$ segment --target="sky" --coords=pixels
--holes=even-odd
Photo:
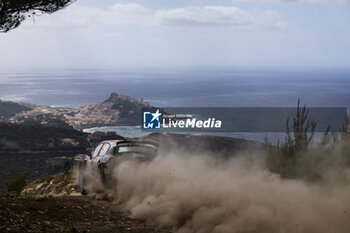
[[[38,15],[29,18],[19,27],[7,33],[0,33],[0,69],[100,69],[137,68],[231,67],[314,68],[348,68],[350,64],[350,3],[346,0],[142,0],[78,0],[67,8],[50,15]]]

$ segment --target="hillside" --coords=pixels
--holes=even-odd
[[[21,231],[29,229],[33,232],[57,232],[61,231],[70,232],[138,232],[142,233],[161,232],[172,232],[168,229],[164,229],[151,225],[144,220],[134,219],[130,218],[130,213],[121,208],[120,204],[114,201],[113,196],[108,195],[108,192],[104,193],[93,193],[86,196],[81,196],[74,180],[74,172],[69,172],[56,175],[42,177],[30,183],[25,187],[20,196],[0,196],[0,203],[3,207],[0,213],[0,231]],[[160,142],[160,152],[159,156],[163,156],[162,151],[188,152],[201,156],[206,154],[212,154],[216,158],[220,157],[223,158],[233,156],[242,150],[253,149],[257,149],[262,145],[259,143],[238,139],[222,137],[199,135],[169,134],[153,134],[143,138],[150,138]],[[7,215],[1,215],[2,212]]]
[[[114,125],[139,125],[141,121],[141,114],[142,108],[151,106],[148,103],[137,100],[127,96],[118,94],[113,92],[108,99],[103,102],[80,107],[75,111],[73,117],[67,117],[70,124],[78,123],[83,127]]]
[[[28,106],[25,106],[24,104],[12,102],[10,101],[4,101],[0,100],[0,120],[7,120],[12,117],[21,112],[23,112],[31,110],[32,108]]]
[[[109,133],[97,132],[93,134],[87,134],[76,130],[62,121],[52,121],[43,125],[36,122],[22,124],[0,123],[0,193],[5,191],[5,181],[14,179],[18,174],[26,174],[28,182],[46,175],[51,175],[64,171],[66,162],[72,163],[72,160],[75,155],[81,153],[86,153],[99,142],[108,139],[121,139],[121,137],[112,132]]]
[[[79,107],[80,108],[65,108],[36,105],[33,109],[27,109],[27,111],[17,111],[10,115],[3,111],[8,116],[6,119],[13,123],[19,123],[37,121],[35,122],[45,123],[54,120],[59,120],[63,121],[77,129],[99,126],[110,126],[139,125],[141,121],[141,112],[143,107],[150,107],[149,103],[137,100],[133,98],[115,93],[111,93],[109,98],[102,102]],[[1,115],[1,108],[0,113]]]
[[[36,124],[16,124],[0,123],[0,148],[1,152],[12,151],[20,152],[29,151],[37,151],[72,150],[85,150],[89,146],[86,140],[86,137],[84,133],[75,130],[71,127],[67,127]]]
[[[0,196],[0,204],[3,208],[0,210],[0,232],[15,231],[26,231],[29,229],[33,232],[116,232],[120,233],[124,232],[145,233],[163,233],[171,231],[158,228],[150,224],[145,221],[129,217],[130,213],[124,210],[104,196],[98,197],[94,195],[81,196],[77,186],[75,185],[73,173],[60,173],[60,174],[41,178],[31,183],[22,191],[20,196],[12,195]],[[1,214],[7,212],[6,216]]]

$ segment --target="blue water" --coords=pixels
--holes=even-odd
[[[302,71],[280,70],[222,70],[152,71],[111,71],[89,70],[74,70],[30,72],[0,72],[0,99],[19,101],[56,106],[74,107],[99,102],[107,99],[111,92],[115,92],[130,96],[138,99],[142,98],[155,106],[164,107],[218,106],[227,107],[295,107],[298,97],[309,106],[320,107],[346,107],[350,110],[350,71],[338,70],[313,70]]]
[[[154,106],[163,107],[290,107],[295,107],[299,97],[303,103],[311,107],[346,107],[350,110],[350,70],[288,70],[266,69],[256,70],[234,69],[199,69],[197,70],[116,70],[75,70],[16,72],[0,72],[0,99],[6,100],[19,101],[55,106],[74,107],[103,101],[108,98],[111,92],[116,92],[149,102]],[[138,136],[143,134],[139,128],[114,129],[125,136]],[[256,136],[255,134],[236,134],[222,136],[239,137],[261,141],[265,135]],[[284,139],[283,135],[271,136],[277,139]]]

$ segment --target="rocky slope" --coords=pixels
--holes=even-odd
[[[94,200],[88,197],[77,196],[73,197],[39,198],[23,196],[6,195],[8,196],[0,196],[0,232],[111,232],[122,233],[126,232],[141,233],[155,233],[170,232],[165,230],[154,227],[141,220],[129,218],[128,213],[124,212],[114,205],[109,202],[101,200]]]
[[[70,124],[79,124],[84,127],[89,126],[95,126],[118,125],[139,125],[141,121],[141,114],[142,108],[151,106],[148,103],[139,101],[128,96],[120,95],[116,93],[112,93],[108,99],[103,102],[80,107],[79,109],[75,111],[73,117],[68,117]]]
[[[119,206],[107,200],[103,200],[92,195],[86,196],[81,196],[75,184],[72,173],[60,173],[60,174],[41,178],[31,183],[22,191],[21,195],[12,194],[0,195],[0,232],[116,232],[121,233],[125,232],[146,233],[161,233],[170,231],[157,228],[141,220],[130,218],[128,212],[121,210]]]

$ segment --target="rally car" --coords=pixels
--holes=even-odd
[[[87,194],[86,186],[89,181],[89,175],[92,175],[86,171],[95,171],[95,173],[99,175],[101,180],[103,184],[107,184],[111,177],[111,173],[116,163],[120,162],[124,160],[135,160],[143,162],[147,161],[151,161],[157,154],[158,149],[158,145],[156,142],[149,140],[138,141],[136,140],[131,141],[127,140],[110,140],[99,143],[98,145],[90,155],[81,154],[76,156],[75,159],[78,163],[78,179],[80,190],[82,194]]]

